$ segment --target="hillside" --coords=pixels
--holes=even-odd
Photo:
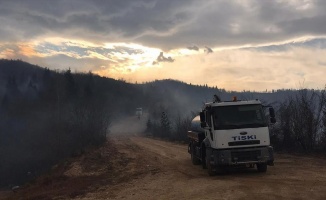
[[[0,124],[0,158],[4,164],[0,166],[0,187],[7,187],[11,185],[19,185],[40,175],[59,162],[69,157],[82,155],[89,147],[101,147],[106,141],[107,135],[113,132],[112,126],[128,117],[134,116],[136,107],[142,107],[148,117],[145,130],[147,135],[169,139],[183,141],[187,139],[185,133],[189,128],[192,117],[197,114],[204,102],[211,101],[214,94],[218,94],[223,100],[227,100],[234,96],[244,100],[249,99],[260,99],[267,105],[273,105],[276,109],[278,123],[271,129],[271,139],[274,146],[277,150],[285,150],[311,152],[321,151],[325,150],[326,137],[325,126],[326,128],[325,90],[279,90],[271,92],[255,92],[245,91],[241,92],[227,91],[221,88],[187,84],[176,80],[160,80],[139,84],[133,84],[118,80],[98,76],[91,73],[72,73],[69,68],[65,71],[53,71],[18,60],[0,60]]]

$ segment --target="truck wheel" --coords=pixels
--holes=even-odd
[[[216,174],[214,170],[213,169],[212,165],[210,163],[209,158],[208,160],[207,155],[205,158],[206,166],[208,173],[209,176],[214,176]]]
[[[267,170],[267,164],[257,164],[257,168],[258,172],[266,172]]]
[[[202,147],[202,151],[201,149],[202,153],[201,157],[202,163],[201,161],[202,165],[202,168],[205,169],[207,168],[206,161],[206,151],[205,147]]]
[[[201,164],[200,163],[200,159],[198,159],[195,155],[195,148],[193,144],[191,144],[191,158],[192,164],[197,165]]]

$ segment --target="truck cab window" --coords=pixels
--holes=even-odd
[[[214,128],[218,130],[221,129],[227,129],[246,128],[250,128],[263,127],[267,126],[266,121],[264,117],[261,105],[236,105],[238,106],[233,106],[215,107],[213,113]]]

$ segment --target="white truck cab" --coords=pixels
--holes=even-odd
[[[191,155],[193,164],[198,164],[202,163],[203,167],[207,168],[210,175],[214,174],[224,167],[244,165],[245,166],[257,166],[258,171],[266,173],[267,165],[273,165],[273,149],[270,145],[269,125],[275,123],[275,114],[273,108],[263,106],[259,100],[241,101],[235,99],[232,101],[218,101],[206,103],[200,115],[193,119],[191,129],[188,133],[190,140],[188,151]],[[266,107],[269,111],[269,117],[265,116]]]

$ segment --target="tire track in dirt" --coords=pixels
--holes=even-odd
[[[301,156],[281,155],[276,154],[275,167],[269,167],[267,173],[259,173],[254,169],[244,169],[232,170],[228,173],[211,177],[208,176],[206,171],[199,166],[192,165],[187,149],[187,145],[179,144],[166,141],[142,137],[131,136],[130,141],[138,146],[142,149],[142,153],[141,157],[147,158],[147,163],[160,168],[160,172],[154,175],[149,175],[131,182],[132,187],[120,191],[115,198],[132,199],[326,199],[326,162],[324,159]]]
[[[108,144],[85,156],[78,158],[71,166],[78,164],[89,167],[79,169],[87,169],[78,173],[74,173],[74,178],[88,181],[89,188],[84,191],[76,191],[81,195],[71,196],[66,193],[55,196],[48,191],[44,191],[45,199],[81,199],[85,200],[106,199],[131,199],[135,200],[152,199],[251,199],[255,200],[266,199],[326,199],[326,162],[325,158],[279,154],[275,154],[275,166],[268,168],[267,173],[258,173],[256,169],[243,169],[231,170],[226,174],[210,177],[201,166],[192,165],[187,149],[187,144],[181,144],[145,137],[132,133],[111,135]],[[67,189],[77,183],[67,176],[67,180],[59,181],[60,188]],[[41,186],[24,190],[24,194],[29,194],[45,188]],[[108,169],[101,175],[97,174],[101,169]],[[67,172],[75,168],[68,168]],[[111,162],[106,162],[109,158]],[[98,177],[94,178],[95,173]],[[110,163],[110,169],[107,168]]]

